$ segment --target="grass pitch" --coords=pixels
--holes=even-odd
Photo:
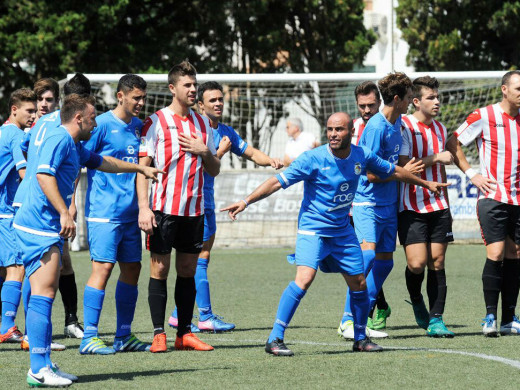
[[[164,354],[128,353],[111,356],[81,356],[78,351],[80,340],[63,338],[63,308],[59,292],[53,310],[54,340],[67,345],[66,352],[53,352],[52,357],[63,370],[79,375],[80,381],[74,388],[89,389],[108,388],[112,389],[227,388],[265,389],[270,388],[344,388],[367,389],[375,386],[391,389],[459,389],[516,388],[520,371],[520,337],[513,336],[490,339],[482,337],[480,321],[485,314],[481,284],[481,273],[486,251],[482,245],[450,245],[447,255],[448,299],[444,318],[448,327],[456,333],[455,339],[430,339],[415,324],[411,306],[403,300],[408,299],[404,277],[405,262],[402,248],[398,247],[395,258],[395,266],[384,287],[386,296],[392,310],[387,329],[390,337],[379,343],[388,349],[381,354],[351,353],[352,344],[338,337],[336,331],[343,309],[346,286],[341,276],[320,273],[299,307],[286,334],[286,342],[296,355],[291,358],[276,357],[265,354],[263,348],[273,322],[279,298],[289,281],[294,280],[295,268],[284,260],[291,249],[217,250],[213,252],[209,273],[214,312],[237,324],[236,331],[223,334],[202,334],[200,338],[216,347],[214,352],[173,351],[174,331],[170,328],[167,332],[170,351]],[[25,378],[29,365],[29,355],[14,344],[1,344],[0,349],[0,389],[26,388]],[[152,328],[147,301],[149,257],[145,252],[141,278],[139,299],[133,329],[138,338],[151,342]],[[111,345],[115,329],[115,283],[119,273],[116,268],[108,285],[100,326],[101,337]],[[79,293],[79,315],[82,320],[82,292],[90,271],[89,252],[72,253]],[[174,273],[169,282],[169,309],[173,308]],[[23,329],[23,308],[20,307],[17,324]]]

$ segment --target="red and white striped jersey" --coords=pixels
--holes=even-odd
[[[465,146],[475,140],[479,151],[480,163],[480,172],[483,176],[496,181],[496,189],[485,194],[480,193],[478,198],[489,198],[506,204],[520,205],[520,110],[518,115],[513,117],[508,114],[497,103],[477,110],[470,114],[464,123],[456,130],[455,134],[460,142]]]
[[[195,135],[203,140],[213,154],[216,154],[211,126],[207,118],[191,110],[186,118],[180,117],[167,107],[166,107],[149,116],[143,125],[139,157],[147,156],[153,158],[155,167],[166,172],[164,175],[160,174],[158,182],[153,184],[150,199],[150,208],[172,215],[185,216],[198,216],[203,214],[204,207],[203,192],[203,162],[201,156],[182,151],[178,141],[178,134]]]
[[[358,145],[362,132],[363,132],[365,127],[365,123],[362,117],[359,117],[353,121],[354,133],[352,137],[351,143],[355,145]]]
[[[429,125],[424,124],[412,115],[402,116],[402,135],[403,141],[400,154],[412,158],[420,159],[444,151],[447,135],[446,127],[441,123],[435,120]],[[426,213],[446,209],[449,207],[445,191],[437,195],[423,187],[400,182],[400,211],[407,210],[414,211],[420,213]],[[428,181],[443,182],[442,169],[442,165],[438,163],[426,168],[421,172],[421,178]]]

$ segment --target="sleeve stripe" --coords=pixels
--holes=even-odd
[[[23,160],[19,161],[17,164],[16,162],[16,167],[20,166],[18,165],[26,164],[26,160]]]
[[[289,183],[283,172],[282,171],[279,175],[287,186],[289,185]]]
[[[37,167],[37,170],[43,169],[47,169],[51,171],[51,172],[55,172],[56,171],[55,168],[54,168],[47,164],[42,164]]]

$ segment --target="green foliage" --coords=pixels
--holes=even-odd
[[[398,27],[402,30],[404,40],[410,45],[408,60],[418,71],[451,71],[508,69],[518,66],[520,58],[520,49],[516,43],[520,32],[520,26],[518,22],[520,14],[520,1],[489,0],[485,1],[457,0],[400,0],[396,10]]]

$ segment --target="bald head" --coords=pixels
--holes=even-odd
[[[348,113],[342,112],[338,112],[334,113],[328,118],[327,123],[327,128],[329,127],[329,123],[332,124],[341,124],[341,125],[346,127],[349,131],[352,131],[353,127],[353,121],[351,117]]]
[[[352,135],[353,123],[352,119],[349,114],[342,112],[338,112],[331,115],[327,121],[327,139],[328,139],[330,148],[337,157],[345,158],[349,152],[350,148],[350,143]]]

